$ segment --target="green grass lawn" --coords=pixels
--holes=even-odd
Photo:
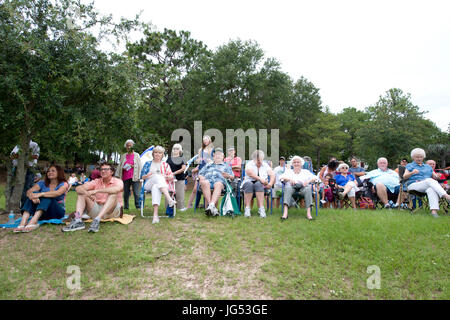
[[[310,222],[305,219],[305,209],[291,210],[288,221],[281,222],[279,209],[265,219],[259,218],[255,208],[250,219],[239,216],[233,219],[228,217],[208,218],[199,209],[195,215],[192,209],[183,213],[179,211],[174,219],[162,219],[158,225],[151,225],[151,219],[142,219],[136,209],[126,212],[137,216],[131,224],[102,223],[99,233],[93,234],[86,230],[70,233],[62,233],[58,225],[44,225],[36,231],[26,234],[13,234],[10,229],[0,230],[0,248],[2,255],[0,266],[0,299],[249,299],[450,299],[449,263],[450,217],[441,214],[441,219],[432,218],[427,211],[420,211],[412,215],[406,211],[320,210],[317,220]],[[79,266],[81,274],[81,290],[71,290],[66,286],[68,266]],[[381,289],[367,289],[367,266],[379,266],[381,275]],[[67,198],[68,213],[75,208],[75,192],[70,192]],[[4,208],[3,188],[1,190],[0,209]],[[8,215],[1,215],[0,222],[5,223]]]

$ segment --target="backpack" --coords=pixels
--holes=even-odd
[[[362,196],[359,199],[359,205],[360,209],[370,209],[374,210],[375,208],[375,206],[371,198],[370,197],[366,197]]]

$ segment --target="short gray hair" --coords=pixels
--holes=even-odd
[[[295,155],[295,156],[291,158],[290,162],[291,166],[292,164],[295,159],[299,159],[301,163],[302,168],[305,162],[303,158],[299,156]]]
[[[126,149],[126,145],[129,143],[131,143],[133,148],[134,144],[135,146],[135,142],[133,140],[129,139],[125,142],[124,146]]]
[[[172,153],[174,149],[179,149],[180,151],[180,155],[184,154],[183,153],[183,150],[181,144],[177,144],[179,143],[175,144],[172,146]]]
[[[348,166],[345,162],[341,162],[343,163],[340,163],[336,170],[339,172],[340,172],[340,169],[345,166],[348,168],[349,168],[349,164]]]
[[[264,159],[264,155],[265,156],[263,151],[261,150],[255,150],[252,154],[252,159],[255,160],[258,158],[262,160]]]
[[[387,158],[383,157],[379,157],[381,158],[378,158],[377,163],[378,164],[380,160],[386,160],[386,162],[388,162]]]
[[[152,156],[155,151],[159,152],[162,152],[163,154],[165,153],[165,149],[161,146],[156,146],[152,151]]]
[[[420,148],[416,148],[411,151],[411,158],[412,158],[416,155],[423,155],[424,159],[426,156],[426,154],[424,150]]]

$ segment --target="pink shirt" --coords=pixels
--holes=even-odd
[[[113,187],[119,186],[123,188],[123,181],[115,177],[112,177],[109,183],[107,184],[104,183],[102,178],[96,179],[91,181],[84,184],[86,186],[87,190],[95,190]],[[95,201],[99,204],[104,204],[108,198],[109,194],[105,193],[98,193],[94,195],[95,197]],[[123,206],[123,199],[122,195],[122,191],[117,194],[118,199],[118,203],[122,206]]]
[[[123,181],[134,178],[133,177],[133,174],[134,168],[131,168],[128,170],[123,169],[122,173],[122,177]],[[134,153],[130,154],[127,153],[126,156],[126,160],[124,164],[124,165],[128,163],[130,165],[134,165]]]
[[[234,157],[232,160],[228,157],[224,159],[224,162],[231,164],[231,167],[237,166],[241,167],[242,161],[240,157]],[[234,175],[239,178],[240,176],[240,170],[233,170]]]

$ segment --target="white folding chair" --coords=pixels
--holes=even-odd
[[[151,216],[145,216],[144,213],[144,203],[145,195],[149,193],[151,194],[151,191],[146,191],[148,190],[142,189],[145,181],[142,179],[140,179],[141,186],[141,190],[143,190],[144,194],[144,196],[141,202],[140,203],[140,207],[141,217],[144,218],[152,218],[153,216],[153,212]],[[172,200],[176,200],[175,184],[176,180],[175,178],[171,183],[172,187],[173,188],[169,187],[169,194],[172,198]],[[176,213],[176,203],[173,207],[173,216],[165,215],[161,216],[158,214],[159,219],[160,218],[164,218],[175,217]],[[164,196],[165,207],[164,205],[164,207],[167,211],[168,204],[166,203],[167,201]]]

